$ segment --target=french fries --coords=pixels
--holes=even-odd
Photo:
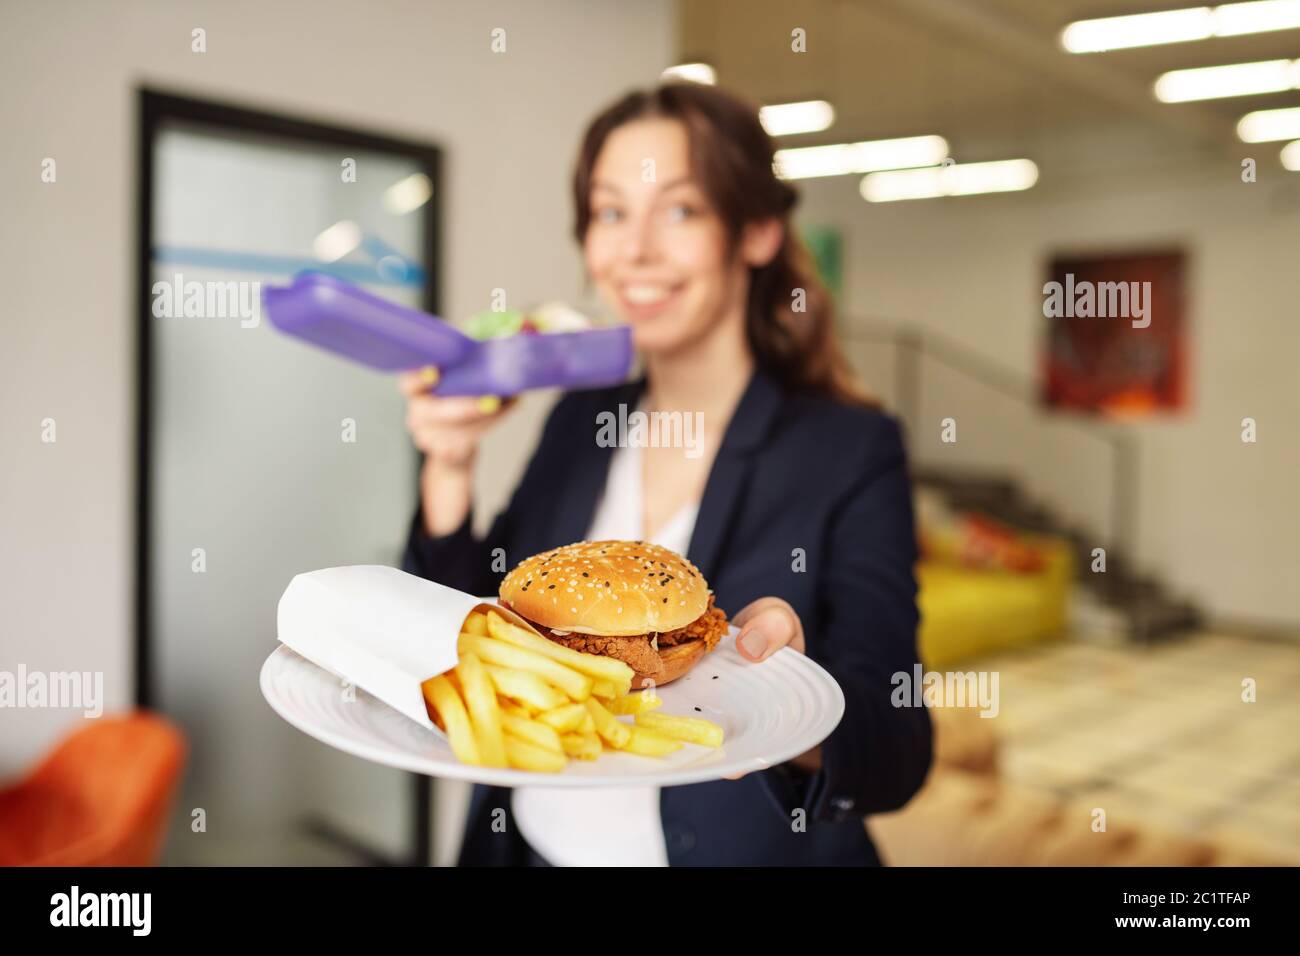
[[[499,694],[515,700],[532,710],[549,711],[568,703],[566,696],[560,691],[552,687],[535,674],[487,664],[484,668]]]
[[[627,693],[631,685],[597,678],[593,682],[592,695],[598,697],[606,699],[613,699]]]
[[[566,763],[566,756],[560,751],[554,751],[536,746],[512,735],[506,735],[506,749],[512,766],[518,769],[553,773],[562,771]]]
[[[582,703],[571,703],[538,714],[538,720],[548,725],[557,731],[563,733],[579,730],[585,723],[588,712]]]
[[[585,703],[594,721],[597,734],[616,749],[624,749],[632,738],[631,729],[627,724],[617,721],[599,701],[594,698],[589,698]]]
[[[519,717],[512,714],[502,713],[502,725],[505,731],[523,741],[545,749],[559,753],[563,750],[559,733],[552,727],[535,720]]]
[[[652,693],[646,692],[632,693],[609,701],[604,705],[611,713],[617,715],[634,715],[652,711],[662,706],[662,699]]]
[[[493,638],[549,657],[595,679],[603,681],[615,688],[622,686],[625,694],[635,674],[631,667],[624,662],[611,658],[579,652],[543,638],[511,623],[498,615],[488,615],[487,625],[489,635]]]
[[[640,713],[635,716],[635,725],[668,737],[709,747],[721,747],[723,740],[722,728],[712,722],[696,718],[675,716],[652,713]]]
[[[635,725],[631,729],[631,737],[625,749],[629,752],[640,754],[646,756],[664,756],[681,748],[682,742]]]
[[[566,754],[571,757],[584,760],[594,760],[601,754],[603,749],[600,738],[593,732],[566,734],[561,737],[561,743]]]
[[[421,684],[431,718],[446,734],[456,758],[467,764],[550,773],[562,772],[570,759],[594,760],[607,749],[660,759],[682,748],[684,741],[717,748],[723,742],[722,728],[706,720],[653,713],[664,702],[653,690],[631,693],[632,669],[619,660],[584,653],[553,643],[491,612],[473,611],[467,616],[458,639],[459,661],[456,667]],[[631,716],[632,723],[617,719]]]
[[[486,662],[503,667],[534,674],[560,689],[575,701],[583,701],[591,695],[592,678],[560,663],[551,657],[492,638],[462,633],[458,641],[461,654],[470,653],[478,655]]]
[[[442,728],[447,735],[454,753],[463,763],[482,764],[477,743],[470,723],[468,714],[458,693],[445,676],[439,675],[427,681],[422,685],[426,699],[441,719]]]
[[[503,767],[507,765],[501,716],[495,691],[478,657],[471,653],[462,656],[455,670],[459,683],[459,688],[465,700],[483,765],[491,767]]]
[[[503,696],[499,699],[499,705],[503,714],[510,714],[530,720],[534,712],[532,709],[517,702],[507,697]]]

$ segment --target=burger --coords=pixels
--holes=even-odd
[[[715,648],[727,629],[727,615],[714,605],[714,597],[696,566],[669,549],[642,541],[582,541],[538,554],[523,561],[505,576],[499,590],[499,602],[524,618],[547,638],[571,649],[622,660],[635,671],[634,688],[649,680],[660,686],[680,677]]]

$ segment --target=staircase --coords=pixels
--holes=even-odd
[[[1054,536],[1071,542],[1082,593],[1074,613],[1074,625],[1081,635],[1119,642],[1147,643],[1200,627],[1201,617],[1194,605],[1171,595],[1157,579],[1137,572],[1126,555],[1106,545],[1106,572],[1092,572],[1093,550],[1100,542],[1059,519],[1051,510],[1030,499],[1015,480],[981,473],[923,469],[913,473],[916,484],[939,492],[953,510],[978,512],[1024,531]]]
[[[1090,435],[1090,445],[1106,456],[1109,487],[1109,514],[1096,516],[1105,534],[1073,526],[1051,508],[1031,498],[1014,478],[1005,477],[1013,463],[992,459],[977,472],[947,465],[917,464],[913,474],[917,485],[932,488],[956,511],[974,511],[1026,531],[1056,536],[1072,543],[1080,588],[1072,599],[1071,630],[1083,639],[1143,644],[1200,627],[1203,619],[1194,604],[1170,594],[1158,579],[1138,571],[1131,560],[1137,542],[1138,503],[1133,489],[1140,487],[1138,441],[1121,423],[1075,416],[1036,418],[1048,426]],[[977,385],[993,401],[1010,402],[1013,407],[1036,412],[1040,408],[1039,389],[1026,375],[936,329],[859,317],[846,323],[841,336],[851,360],[867,381],[888,383],[880,396],[912,432],[922,423],[925,401],[939,375]],[[1106,572],[1092,572],[1092,550],[1098,546],[1106,549]],[[933,426],[933,415],[923,421]]]

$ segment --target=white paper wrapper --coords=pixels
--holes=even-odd
[[[507,609],[488,604],[477,597],[386,566],[365,565],[329,568],[295,575],[279,601],[277,619],[278,639],[297,653],[370,694],[429,729],[439,732],[428,716],[421,688],[422,681],[453,668],[458,663],[457,638],[466,616],[477,607],[490,607],[536,634],[531,625]]]

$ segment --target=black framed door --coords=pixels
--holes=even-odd
[[[416,494],[417,456],[403,430],[401,401],[391,381],[281,336],[260,316],[260,289],[306,267],[331,272],[400,302],[437,312],[441,152],[429,144],[146,89],[139,96],[138,315],[138,435],[136,691],[138,705],[164,712],[184,728],[192,746],[176,826],[168,844],[167,861],[181,863],[349,862],[428,864],[431,858],[430,780],[339,755],[283,724],[262,700],[256,683],[260,663],[275,647],[275,603],[293,573],[337,564],[396,563]]]

